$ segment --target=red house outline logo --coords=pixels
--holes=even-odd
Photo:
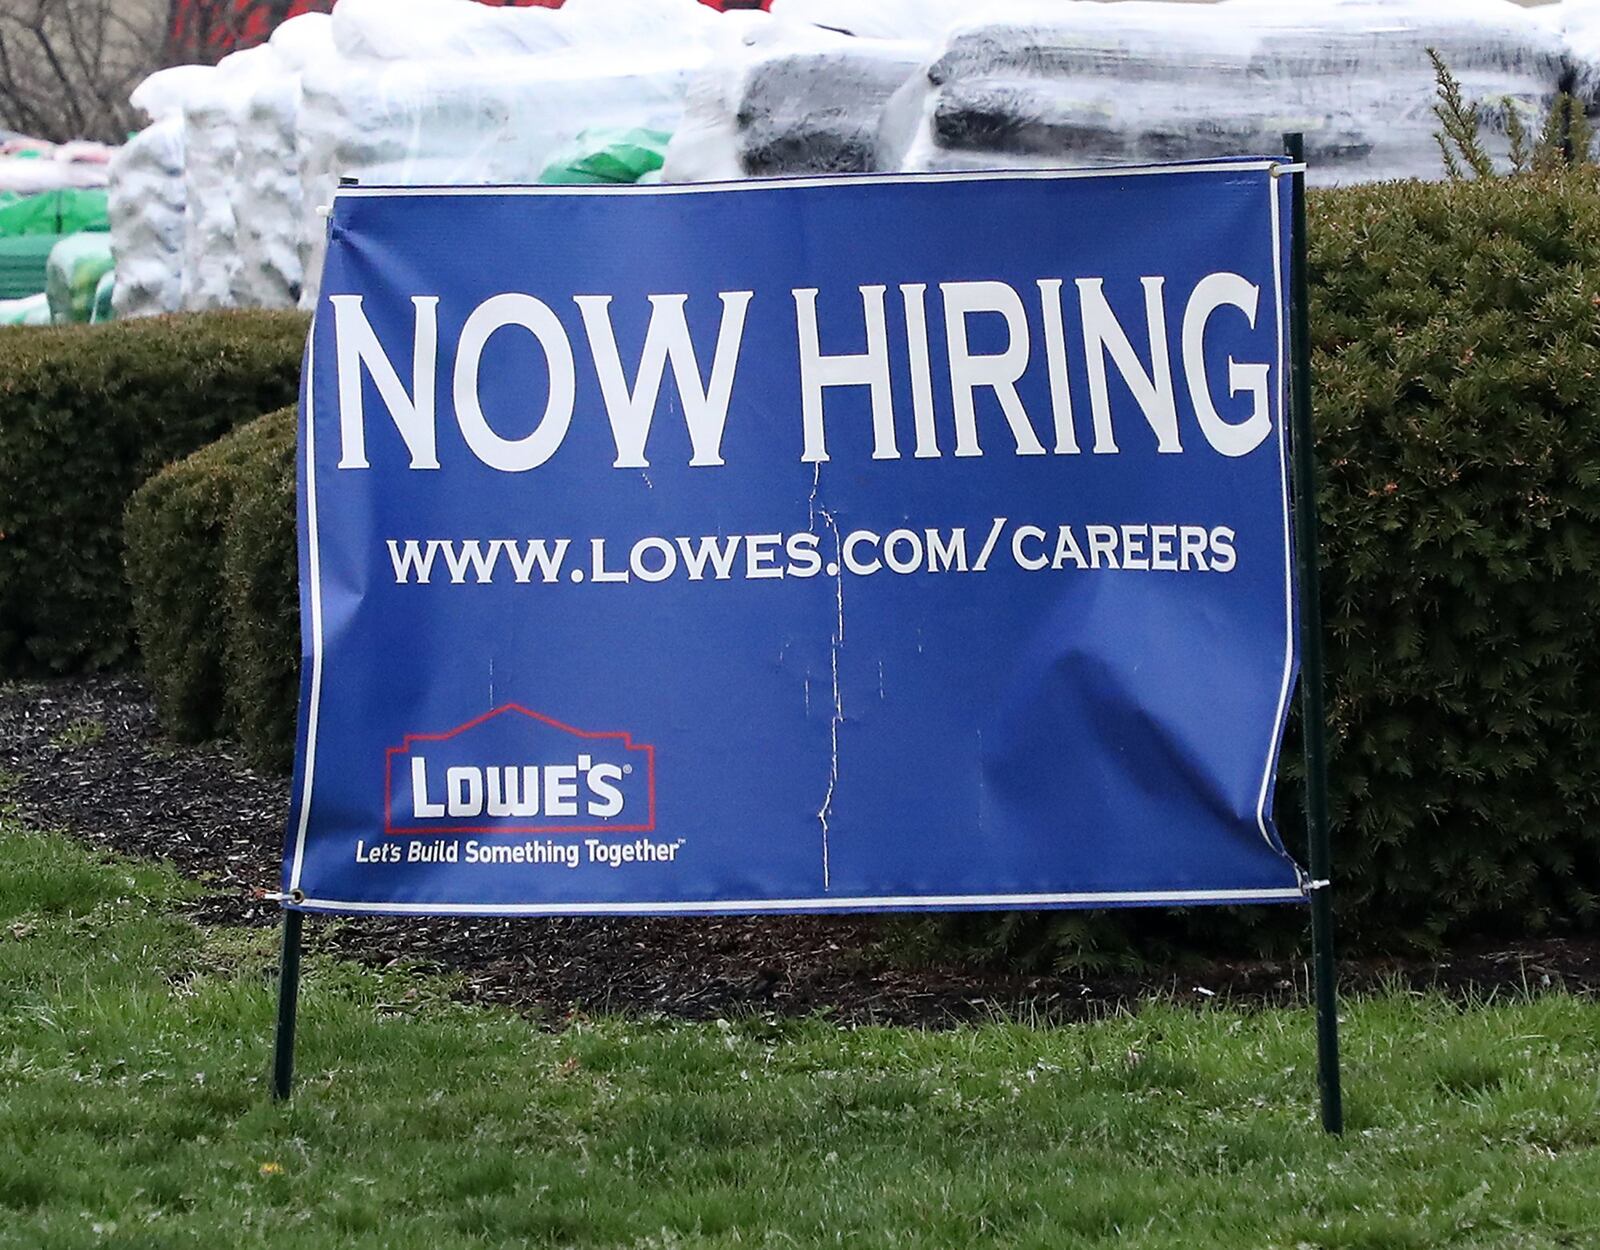
[[[385,754],[384,811],[384,833],[396,836],[433,835],[451,833],[474,833],[496,835],[611,833],[651,833],[656,829],[656,788],[654,747],[650,744],[635,744],[630,733],[620,731],[584,731],[514,703],[506,703],[446,732],[406,734],[400,745],[387,748]],[[394,763],[397,756],[409,755],[415,743],[448,741],[489,721],[513,713],[579,739],[590,741],[611,740],[620,744],[624,752],[643,754],[646,774],[647,818],[644,823],[565,824],[517,825],[503,823],[491,825],[432,824],[424,825],[395,824],[391,817]]]

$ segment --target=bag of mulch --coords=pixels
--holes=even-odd
[[[68,234],[84,231],[108,231],[107,192],[100,190],[61,189],[15,199],[8,203],[0,203],[0,237],[47,234]]]
[[[44,292],[17,299],[0,300],[0,326],[37,326],[50,324],[50,313],[48,299]]]
[[[668,132],[640,127],[624,128],[595,128],[582,131],[574,142],[557,152],[540,174],[539,182],[549,184],[632,184],[661,169],[671,136]]]
[[[783,25],[752,30],[752,39],[731,49],[691,84],[684,115],[667,155],[664,177],[669,183],[815,172],[863,172],[876,170],[881,116],[888,101],[924,66],[934,51],[931,42],[847,37],[836,32]]]
[[[1429,51],[1436,52],[1459,80],[1467,99],[1484,101],[1483,142],[1503,166],[1509,147],[1506,110],[1542,117],[1572,72],[1589,82],[1560,33],[1526,9],[1494,0],[1360,0],[1295,4],[1274,0],[1229,0],[1215,5],[1143,3],[996,6],[946,30],[935,58],[885,106],[878,146],[881,167],[912,171],[1129,164],[1277,151],[1284,131],[1304,131],[1311,182],[1325,185],[1446,176],[1435,135],[1437,87]]]
[[[49,255],[62,236],[48,235],[21,235],[9,238],[0,237],[0,301],[29,297],[45,289]]]
[[[52,249],[47,263],[46,288],[52,320],[57,323],[75,322],[86,323],[91,319],[97,285],[102,277],[114,268],[109,234],[95,232],[71,235],[63,239]]]

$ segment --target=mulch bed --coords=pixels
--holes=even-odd
[[[1303,998],[1307,978],[1301,965],[1260,961],[1210,963],[1165,976],[1023,977],[965,967],[909,967],[892,956],[884,917],[830,917],[558,919],[537,920],[310,918],[306,946],[380,965],[403,960],[461,975],[464,996],[560,1017],[575,1012],[638,1012],[701,1019],[737,1013],[830,1014],[841,1021],[933,1025],[1011,1014],[1062,1021],[1093,1016],[1159,994],[1180,999],[1280,1003]],[[250,769],[224,744],[177,746],[160,734],[147,693],[131,678],[94,678],[0,685],[0,770],[14,779],[4,798],[28,821],[125,854],[166,860],[215,891],[192,910],[202,924],[275,924],[280,909],[260,896],[277,887],[289,781]],[[1600,993],[1600,941],[1541,941],[1458,952],[1442,960],[1387,959],[1345,965],[1346,986],[1400,985],[1462,993],[1521,992],[1555,986],[1586,994]]]

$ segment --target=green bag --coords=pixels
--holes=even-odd
[[[97,285],[102,277],[113,269],[114,264],[108,234],[86,232],[68,236],[56,244],[49,256],[45,287],[48,296],[52,320],[58,324],[69,322],[87,323],[91,319]]]
[[[575,141],[557,153],[540,174],[539,181],[546,184],[632,184],[662,168],[670,133],[642,128],[594,128],[580,133]]]
[[[25,235],[62,235],[87,231],[102,232],[109,231],[107,191],[94,189],[59,189],[38,194],[15,198],[9,203],[0,202],[0,238]]]
[[[0,300],[8,300],[31,296],[46,289],[46,277],[49,254],[63,236],[53,235],[23,235],[10,238],[0,237]]]

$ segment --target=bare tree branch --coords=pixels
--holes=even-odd
[[[0,0],[0,128],[17,130],[57,142],[81,137],[118,142],[139,122],[127,101],[129,93],[145,75],[160,67],[165,32],[161,25],[165,7],[156,0]]]
[[[128,104],[128,94],[147,74],[170,64],[213,63],[229,52],[266,37],[291,11],[308,7],[303,0],[0,0],[0,126],[56,141],[83,137],[118,142],[141,121]],[[310,7],[327,10],[333,0],[314,0]]]

